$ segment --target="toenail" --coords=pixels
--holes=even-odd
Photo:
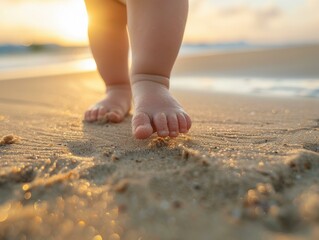
[[[170,133],[167,131],[161,131],[157,133],[160,135],[168,135]]]
[[[172,131],[171,134],[172,135],[177,135],[177,132],[176,131]]]

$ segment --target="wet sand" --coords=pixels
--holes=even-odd
[[[134,140],[131,135],[130,116],[121,124],[89,124],[81,122],[83,110],[103,95],[103,86],[96,72],[70,75],[0,81],[0,239],[144,239],[168,239],[319,239],[319,185],[318,181],[319,157],[319,99],[258,97],[173,90],[175,95],[182,103],[193,118],[193,127],[189,134],[173,139],[154,138],[141,141]]]

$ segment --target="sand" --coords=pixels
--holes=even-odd
[[[0,239],[138,239],[143,240],[200,239],[319,239],[319,185],[318,181],[319,159],[319,100],[307,98],[280,98],[237,95],[203,92],[173,90],[175,95],[182,103],[193,118],[193,127],[190,133],[174,139],[153,138],[141,141],[135,140],[131,135],[130,116],[121,124],[88,124],[81,121],[84,109],[103,95],[103,86],[96,72],[69,75],[0,81],[0,169]]]

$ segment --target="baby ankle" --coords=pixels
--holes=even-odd
[[[168,88],[169,88],[169,78],[162,76],[158,75],[144,74],[136,74],[131,77],[131,83],[132,85],[137,83],[140,82],[146,81],[147,82],[152,82],[157,83],[163,85]]]
[[[129,84],[113,84],[111,85],[107,85],[106,88],[106,92],[117,90],[130,91],[131,91],[131,85]]]

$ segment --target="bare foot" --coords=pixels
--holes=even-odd
[[[132,89],[135,108],[135,112],[132,121],[132,128],[134,136],[138,139],[145,139],[151,136],[155,131],[159,137],[177,137],[181,133],[187,133],[191,126],[191,119],[178,102],[171,95],[168,88],[168,79],[160,76],[140,75],[140,77],[132,81]]]
[[[86,111],[84,116],[84,120],[90,122],[98,121],[118,123],[122,121],[128,113],[130,109],[131,105],[131,89],[129,84],[125,85],[115,85],[107,87],[106,93],[106,97],[92,106]]]

